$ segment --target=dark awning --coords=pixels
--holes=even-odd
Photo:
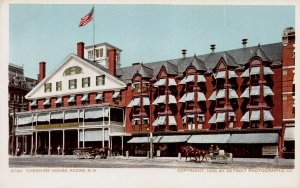
[[[159,143],[178,143],[185,142],[189,139],[190,135],[176,135],[172,136],[164,136],[160,139]]]
[[[150,137],[134,137],[127,142],[128,143],[149,143],[150,141]],[[154,136],[153,139],[154,141],[156,138],[156,136]]]
[[[227,143],[230,137],[230,134],[213,134],[209,135],[193,135],[188,139],[187,143],[195,143],[212,144],[216,143],[220,144],[223,143]]]
[[[273,143],[274,144],[278,143],[278,134],[276,133],[251,133],[249,134],[232,134],[228,141],[228,143],[235,144],[269,144]]]

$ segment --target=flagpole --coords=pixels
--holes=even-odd
[[[93,6],[93,12],[94,10],[93,15],[93,55],[94,59],[93,57],[95,63],[95,54],[96,56],[95,51],[95,13],[94,4]]]

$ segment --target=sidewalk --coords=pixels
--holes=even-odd
[[[171,160],[178,161],[185,161],[185,157],[177,158],[179,157],[157,157],[155,156],[151,159],[147,158],[149,157],[141,156],[129,156],[128,158],[124,156],[116,156],[112,157],[109,157],[109,159],[131,160],[136,160],[141,161],[145,160],[166,161],[173,161]],[[76,159],[76,156],[74,155],[32,155],[34,156],[28,155],[22,155],[20,156],[9,156],[9,158],[59,158],[72,159]],[[272,158],[233,158],[233,163],[236,162],[255,162],[260,163],[258,162],[267,163],[276,163],[276,159]],[[283,164],[292,165],[295,163],[295,159],[288,159],[278,158],[278,164]],[[190,158],[187,159],[190,160]]]

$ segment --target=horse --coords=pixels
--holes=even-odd
[[[203,162],[203,161],[205,158],[207,163],[207,156],[206,158],[207,152],[206,150],[199,149],[190,145],[187,146],[182,146],[181,148],[181,152],[186,158],[186,160],[187,162],[187,158],[190,157],[190,161],[191,161],[191,157],[195,157],[195,162],[198,162],[198,157],[200,163]],[[202,157],[202,161],[201,159]]]
[[[112,151],[108,148],[110,147],[103,147],[101,148],[97,148],[94,150],[96,154],[97,155],[95,156],[100,155],[100,158],[106,158],[108,155],[108,151]]]

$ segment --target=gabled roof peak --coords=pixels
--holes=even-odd
[[[261,48],[260,45],[260,43],[259,43],[255,51],[254,56],[258,56],[259,57],[264,61],[270,61],[270,59]]]

